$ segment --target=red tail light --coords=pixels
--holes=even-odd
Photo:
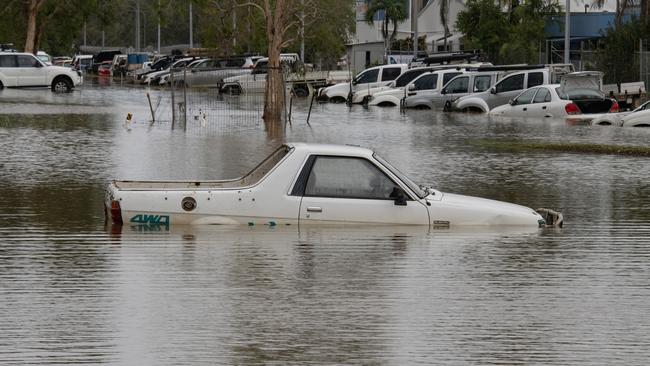
[[[571,102],[565,105],[565,109],[566,113],[570,115],[581,114],[581,110],[580,109],[575,103]]]
[[[616,113],[620,111],[620,108],[618,103],[616,102],[618,101],[613,100],[613,103],[609,111],[611,113]]]
[[[121,215],[121,208],[119,202],[119,201],[114,200],[112,201],[111,202],[110,213],[113,223],[122,225],[123,223]]]

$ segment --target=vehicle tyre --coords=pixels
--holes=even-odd
[[[52,92],[57,92],[61,93],[63,92],[68,93],[72,91],[73,86],[72,82],[68,77],[62,76],[57,76],[53,81],[51,87]]]
[[[330,102],[333,103],[342,103],[346,102],[346,99],[342,97],[337,96],[329,99]]]
[[[307,85],[305,84],[298,84],[293,87],[293,91],[295,96],[301,98],[305,98],[309,96],[309,90]]]
[[[3,83],[1,81],[0,83],[0,89],[1,91],[4,87]]]

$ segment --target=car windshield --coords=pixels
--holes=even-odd
[[[572,89],[567,91],[563,91],[559,86],[556,90],[560,99],[569,100],[573,99],[588,100],[596,100],[604,98],[604,94],[598,90],[590,89]]]
[[[393,166],[387,161],[374,152],[373,157],[396,176],[414,192],[419,198],[423,198],[427,196],[427,192],[421,189],[418,185],[413,182],[405,175],[403,173]]]

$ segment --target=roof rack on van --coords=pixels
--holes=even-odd
[[[468,68],[468,71],[509,71],[528,70],[548,68],[555,68],[568,66],[571,64],[535,64],[531,65],[527,64],[514,64],[510,65],[501,65],[487,66],[483,66],[472,68]]]
[[[426,57],[420,61],[427,65],[449,63],[455,61],[460,61],[464,60],[469,61],[473,61],[479,59],[481,55],[479,51],[475,50],[474,51],[462,52],[449,52],[433,54]]]

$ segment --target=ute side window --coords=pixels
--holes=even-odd
[[[396,79],[395,83],[395,87],[404,87],[416,78],[425,72],[429,71],[425,69],[414,69],[416,70],[411,70],[406,72],[402,74]]]
[[[355,79],[357,84],[371,83],[377,81],[379,73],[379,69],[372,69],[374,70],[369,70],[362,73]]]
[[[528,74],[528,78],[527,85],[528,88],[541,85],[543,84],[543,73],[541,72],[532,72]]]
[[[452,72],[450,73],[446,73],[443,75],[442,84],[443,86],[449,82],[452,79],[457,76],[463,74],[459,72]]]
[[[384,68],[382,72],[382,81],[391,81],[396,79],[402,72],[401,68],[390,67],[388,68]]]
[[[520,90],[524,89],[524,74],[517,74],[505,78],[500,82],[496,85],[496,92],[498,93],[512,91]]]
[[[475,77],[474,80],[473,92],[481,92],[486,90],[489,89],[491,81],[491,76],[489,75],[481,75]]]
[[[304,196],[339,198],[372,199],[389,200],[394,199],[391,195],[394,188],[398,187],[394,182],[373,164],[367,160],[362,158],[323,156],[318,156],[313,165],[305,187]]]
[[[466,77],[459,77],[449,82],[444,88],[445,94],[460,93],[467,93],[469,85],[469,77],[465,76]]]
[[[437,84],[438,74],[427,74],[414,81],[414,90],[428,90],[435,89]]]

